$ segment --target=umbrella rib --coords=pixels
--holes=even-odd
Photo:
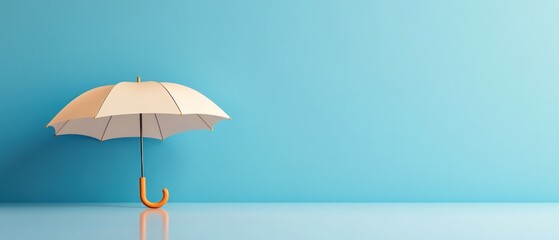
[[[161,136],[161,140],[163,140],[163,136],[161,128],[159,122],[158,118],[156,113],[154,113],[154,115],[156,119],[156,120],[159,130]]]
[[[101,138],[101,142],[102,141],[104,140],[104,136],[105,136],[107,130],[112,118],[112,116],[110,116],[105,128],[103,134]]]
[[[196,114],[204,123],[212,132],[213,130],[213,129],[202,117],[198,114]]]
[[[59,130],[55,132],[55,136],[57,136],[59,132],[63,129],[70,120],[67,120],[64,124]]]
[[[160,82],[156,82],[159,84],[163,87],[172,99],[176,106],[179,111],[180,115],[182,115],[183,114],[175,99],[174,98],[167,88]]]

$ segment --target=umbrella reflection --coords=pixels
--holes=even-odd
[[[148,209],[141,212],[140,217],[140,240],[146,240],[147,219],[151,216],[155,214],[161,216],[162,222],[163,234],[163,238],[161,239],[168,240],[169,226],[169,218],[168,214],[165,210],[161,209]]]

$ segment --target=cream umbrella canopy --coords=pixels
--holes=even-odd
[[[156,208],[163,206],[168,200],[169,194],[166,188],[162,190],[163,194],[162,200],[158,202],[151,202],[146,198],[143,151],[143,137],[160,139],[162,140],[174,134],[188,130],[203,129],[213,130],[213,126],[223,119],[231,119],[225,112],[209,99],[200,93],[190,88],[176,83],[147,81],[143,83],[138,75],[137,82],[122,82],[115,85],[104,86],[92,89],[80,95],[63,108],[46,126],[54,128],[56,136],[70,134],[84,135],[103,141],[116,138],[131,137],[140,137],[141,174],[140,181],[140,199],[147,207]]]

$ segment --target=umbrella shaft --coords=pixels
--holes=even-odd
[[[141,166],[141,177],[144,177],[144,166],[143,141],[143,129],[142,114],[139,114],[140,132],[140,148]]]

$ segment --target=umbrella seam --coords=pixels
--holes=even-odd
[[[64,124],[59,130],[55,132],[55,136],[57,136],[59,132],[63,129],[70,120],[67,120]]]
[[[161,138],[161,140],[163,140],[163,136],[161,128],[159,122],[158,118],[156,113],[154,113],[154,115],[156,119],[157,124],[160,132]]]
[[[109,125],[112,119],[112,116],[110,116],[106,126],[102,135],[101,140],[102,142],[104,139],[104,137],[108,128]]]
[[[114,85],[109,92],[105,97],[96,114],[94,117],[94,118],[98,118],[97,117],[100,111],[104,105],[105,102],[108,97],[112,92],[112,91],[116,85]]]
[[[182,111],[174,98],[167,88],[161,83],[160,82],[156,82],[159,84],[164,88],[171,98],[175,104],[180,113],[181,116],[183,114]]]
[[[213,131],[213,129],[202,117],[198,114],[196,114],[204,123],[209,129]]]

